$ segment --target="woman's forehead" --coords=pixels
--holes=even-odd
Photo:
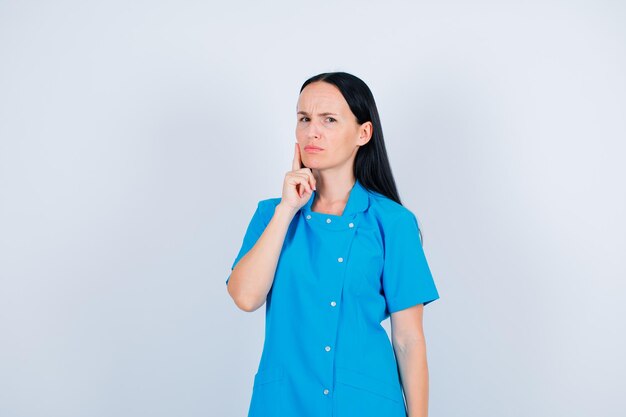
[[[323,82],[316,82],[306,86],[300,94],[297,106],[297,111],[307,111],[311,110],[327,112],[344,112],[350,109],[345,99],[337,87],[331,84]]]

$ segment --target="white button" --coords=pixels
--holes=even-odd
[[[329,390],[328,389],[324,389],[323,393],[325,394],[323,395],[328,395],[329,394]]]
[[[311,219],[311,215],[310,214],[306,216],[306,219]]]
[[[331,347],[330,346],[326,346],[325,349],[327,352],[331,350]]]
[[[338,262],[343,262],[343,258],[341,257],[339,257],[338,260]]]
[[[354,227],[354,225],[351,221],[351,223],[349,223],[349,227],[352,228]]]
[[[334,307],[335,305],[336,307],[336,302],[335,301],[331,301],[330,305]]]
[[[327,223],[331,223],[331,219],[329,218],[327,218],[326,221]]]

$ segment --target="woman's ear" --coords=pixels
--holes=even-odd
[[[360,134],[359,138],[361,141],[360,146],[362,146],[368,143],[372,136],[373,127],[372,123],[370,121],[363,123],[360,128]]]

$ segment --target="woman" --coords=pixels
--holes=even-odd
[[[285,174],[281,197],[259,201],[227,280],[229,294],[240,309],[251,312],[266,304],[265,340],[258,370],[255,376],[248,417],[316,417],[405,417],[426,417],[428,408],[428,372],[422,322],[423,306],[439,298],[422,248],[420,231],[415,215],[401,204],[387,157],[378,113],[372,93],[362,80],[345,72],[322,73],[309,79],[302,86],[297,105],[296,142],[292,170]],[[380,323],[391,315],[392,344]]]

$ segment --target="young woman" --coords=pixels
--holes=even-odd
[[[428,409],[428,369],[422,322],[423,306],[440,298],[422,248],[421,235],[416,216],[401,204],[387,157],[380,120],[372,93],[363,81],[347,72],[322,73],[309,79],[302,86],[297,104],[296,142],[292,170],[285,174],[281,198],[271,198],[259,201],[227,280],[228,292],[240,309],[251,312],[266,304],[265,340],[249,407],[249,417],[406,417],[426,417]],[[380,322],[390,316],[392,343]]]

